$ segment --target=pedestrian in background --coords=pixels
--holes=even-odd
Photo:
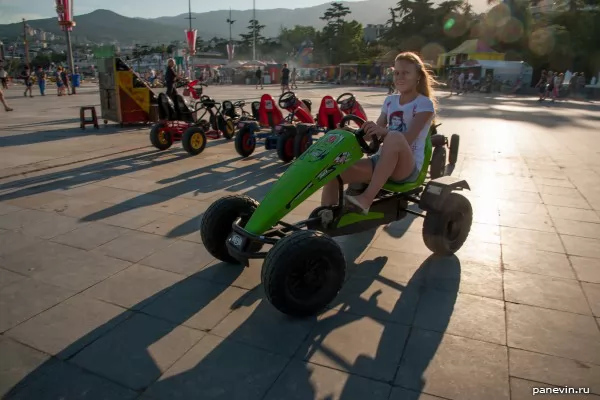
[[[43,66],[38,66],[36,73],[37,82],[38,84],[41,96],[45,96],[46,82],[46,74],[42,67]]]

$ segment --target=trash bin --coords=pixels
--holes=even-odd
[[[73,74],[72,77],[72,83],[73,87],[77,87],[76,88],[80,87],[80,83],[81,79],[79,78],[81,78],[80,74]]]

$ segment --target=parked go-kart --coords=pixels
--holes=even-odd
[[[447,154],[446,147],[449,150],[448,163],[453,166],[457,163],[460,138],[458,134],[452,134],[450,141],[445,135],[438,134],[437,129],[442,123],[431,125],[430,133],[433,150],[430,166],[430,176],[432,180],[444,176],[446,173],[446,162]]]
[[[201,153],[204,149],[206,145],[206,132],[205,127],[199,126],[201,122],[196,119],[197,110],[201,108],[201,103],[196,103],[194,109],[189,105],[180,94],[177,95],[175,104],[165,93],[160,93],[158,97],[158,102],[159,122],[153,125],[150,131],[150,140],[153,146],[160,150],[165,150],[171,147],[174,142],[181,141],[184,149],[191,155],[196,155]]]
[[[343,129],[332,130],[326,134],[288,168],[260,204],[249,197],[240,195],[224,197],[213,203],[204,214],[200,228],[203,245],[218,260],[248,265],[249,259],[264,258],[261,277],[267,299],[281,312],[296,316],[312,315],[320,311],[336,297],[344,282],[346,271],[346,261],[340,247],[331,237],[346,235],[371,229],[403,218],[410,213],[424,218],[423,237],[426,246],[437,255],[450,255],[459,250],[467,238],[472,222],[472,208],[468,199],[455,191],[470,188],[466,181],[447,176],[425,183],[432,147],[430,136],[426,140],[425,161],[416,181],[400,184],[387,183],[365,216],[344,208],[344,189],[340,174],[367,153],[372,154],[378,150],[379,143],[376,139],[367,145],[362,129],[354,130],[346,126],[350,120],[363,124],[363,119],[350,115],[342,120]],[[317,207],[306,220],[291,225],[280,220],[332,179],[339,181],[339,206]],[[417,204],[425,213],[408,210],[408,202]],[[261,251],[264,245],[273,245],[269,251]]]
[[[345,115],[336,99],[335,101],[332,96],[327,95],[322,98],[318,113],[316,117],[316,126],[306,130],[298,131],[295,141],[294,150],[295,159],[302,154],[312,145],[314,138],[313,136],[323,132],[338,128],[339,124]],[[351,93],[346,93],[339,96],[338,100],[342,99],[344,106],[344,110],[346,110],[346,114],[352,114],[353,111],[364,116],[364,111],[362,107]],[[344,97],[350,97],[345,100]]]
[[[207,136],[212,139],[218,139],[222,134],[225,139],[230,140],[233,138],[235,131],[235,125],[233,120],[222,111],[222,104],[207,96],[202,96],[197,104],[197,111],[203,111],[202,115],[198,117],[198,126],[202,127],[205,131]],[[208,120],[204,118],[208,113]],[[185,146],[184,142],[181,143]]]
[[[310,114],[309,101],[299,101],[293,92],[286,92],[279,97],[279,105],[290,113],[284,118],[271,95],[267,94],[262,95],[260,102],[257,121],[243,121],[238,124],[239,130],[236,135],[235,142],[236,152],[243,157],[248,157],[254,152],[258,139],[263,139],[266,150],[277,150],[278,156],[283,162],[291,162],[294,157],[294,141],[298,129],[307,129],[315,124],[314,119]]]
[[[244,108],[246,104],[244,100],[241,100],[233,102],[229,100],[222,101],[222,114],[232,119],[236,127],[239,123],[245,121],[258,120],[258,110],[261,102],[256,101],[251,103],[252,112],[247,112]]]
[[[355,96],[351,93],[347,92],[342,94],[337,98],[337,102],[342,112],[347,115],[353,115],[357,116],[363,120],[368,120],[367,116],[361,104],[357,101]]]

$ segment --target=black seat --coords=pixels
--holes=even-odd
[[[251,108],[253,117],[255,120],[259,120],[259,114],[260,102],[258,101],[254,101],[253,103],[252,101]]]
[[[194,122],[193,115],[193,110],[190,109],[185,102],[183,96],[178,94],[176,97],[175,108],[176,113],[177,117],[177,120],[181,121],[190,122]]]
[[[239,116],[236,113],[235,109],[232,102],[228,100],[226,100],[222,102],[223,114],[233,119],[235,119]]]
[[[160,120],[173,120],[176,114],[174,105],[171,99],[167,95],[166,93],[160,93],[158,96],[158,111]]]
[[[312,110],[312,101],[308,99],[303,99],[302,101],[307,107],[310,113]]]

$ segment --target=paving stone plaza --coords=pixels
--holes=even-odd
[[[349,273],[344,288],[328,309],[314,318],[296,319],[281,314],[265,300],[260,283],[261,260],[253,260],[249,268],[217,262],[204,248],[198,230],[202,214],[213,201],[227,194],[243,193],[260,200],[286,168],[273,152],[261,150],[245,160],[238,156],[231,141],[211,140],[202,154],[191,158],[178,144],[161,153],[150,145],[147,126],[122,128],[112,125],[79,129],[79,106],[99,104],[98,87],[87,86],[77,96],[24,98],[19,86],[4,92],[14,112],[0,112],[0,398],[37,400],[212,399],[235,400],[442,400],[600,399],[600,105],[586,102],[538,103],[536,98],[471,94],[450,97],[440,92],[439,133],[461,135],[460,154],[452,175],[468,180],[475,219],[466,245],[453,257],[433,257],[422,241],[422,219],[410,217],[372,231],[337,238],[347,258]],[[318,105],[323,95],[353,91],[371,118],[376,118],[387,91],[378,88],[301,85],[296,94]],[[227,99],[255,100],[264,92],[251,86],[210,86],[205,92],[220,101]],[[303,220],[320,203],[318,194],[293,211],[287,221]],[[543,395],[539,388],[589,388],[589,394]],[[267,85],[264,91],[278,96],[280,88]]]

